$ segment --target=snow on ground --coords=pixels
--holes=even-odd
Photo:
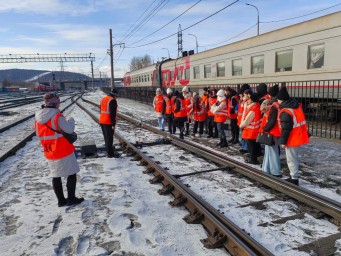
[[[225,250],[206,250],[199,241],[207,236],[201,225],[188,225],[181,219],[188,213],[184,209],[171,207],[167,204],[173,197],[157,195],[160,185],[150,185],[149,181],[151,177],[142,173],[144,167],[124,156],[118,159],[110,159],[103,157],[95,159],[78,159],[81,170],[78,176],[77,194],[85,198],[85,202],[78,206],[58,208],[55,196],[51,186],[51,179],[48,175],[48,168],[38,140],[35,138],[16,154],[0,164],[0,255],[110,255],[193,255],[226,255]],[[328,175],[340,179],[341,167],[341,143],[317,138],[313,138],[311,144],[301,149],[301,162],[305,173],[311,174],[302,177],[302,186],[341,202],[339,193],[337,195],[335,188],[321,187],[309,182],[309,179],[322,180]],[[244,203],[224,200],[228,195],[233,194],[233,190],[226,189],[214,194],[209,193],[215,188],[219,186],[218,182],[223,172],[202,175],[201,181],[195,183],[191,188],[207,195],[207,200],[216,202],[215,206],[234,218],[237,224],[255,231],[257,225],[270,219],[275,215],[282,216],[291,215],[295,206],[287,202],[281,206],[273,207],[274,202],[268,202],[271,211],[261,211],[252,219],[246,218],[242,211],[236,211],[233,206]],[[268,246],[278,255],[290,255],[290,249],[284,244],[272,244],[282,238],[273,236],[271,229],[291,230],[292,236],[290,243],[295,244],[309,241],[310,237],[299,232],[297,227],[314,227],[317,233],[326,235],[336,232],[335,226],[322,224],[312,218],[307,224],[299,220],[291,221],[284,225],[269,227],[269,233],[263,237],[255,232],[251,236],[268,242]],[[103,140],[99,126],[77,107],[71,107],[65,114],[74,117],[76,121],[76,131],[79,136],[76,147],[88,141],[94,141],[98,147],[103,147]],[[119,99],[119,111],[141,119],[156,120],[152,107],[124,99]],[[245,203],[250,201],[250,194],[255,201],[266,196],[259,188],[249,187],[248,181],[243,181],[246,189],[238,199],[245,197]],[[182,150],[176,150],[169,156],[163,156],[163,164],[171,167],[182,154]],[[190,164],[190,171],[210,169],[214,165],[200,160]],[[99,91],[86,96],[91,100],[99,102],[103,94]],[[183,183],[193,184],[191,176],[182,178]],[[233,176],[223,181],[228,183],[239,182]],[[154,153],[158,155],[158,147],[153,147]],[[188,164],[185,154],[184,162]],[[7,120],[2,117],[2,122]]]

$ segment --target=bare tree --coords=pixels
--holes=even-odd
[[[147,54],[141,57],[134,57],[131,59],[130,66],[130,70],[132,71],[137,70],[143,68],[152,64],[151,56]]]

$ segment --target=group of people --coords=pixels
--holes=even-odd
[[[270,136],[272,142],[264,146],[264,154],[262,166],[263,171],[276,177],[282,177],[280,154],[281,149],[285,151],[288,167],[290,171],[290,177],[286,180],[297,185],[299,176],[298,165],[298,147],[309,142],[308,132],[303,110],[300,104],[295,99],[290,97],[285,86],[280,89],[277,84],[268,89],[265,83],[257,85],[255,93],[248,84],[243,84],[238,92],[230,87],[218,90],[205,87],[201,96],[195,91],[192,96],[187,86],[182,87],[182,95],[178,91],[174,92],[168,87],[164,96],[160,88],[156,89],[156,94],[153,101],[153,105],[157,116],[160,130],[165,130],[165,120],[168,125],[168,132],[174,135],[178,127],[180,140],[187,135],[202,137],[205,132],[208,138],[220,138],[218,146],[222,148],[228,147],[229,143],[234,144],[241,144],[240,153],[249,153],[245,161],[250,164],[260,164],[256,158],[263,155],[261,144],[257,140],[260,134]],[[228,141],[225,132],[226,122],[229,118],[231,137]],[[191,121],[194,123],[192,133],[189,128]]]

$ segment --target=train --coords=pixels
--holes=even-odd
[[[238,89],[241,84],[247,83],[254,87],[260,83],[265,83],[269,85],[278,84],[285,86],[295,96],[307,99],[327,98],[339,102],[341,98],[340,82],[341,78],[341,11],[279,29],[226,45],[194,54],[194,51],[184,52],[182,56],[176,59],[168,59],[138,70],[127,72],[124,76],[124,87],[147,87],[174,88],[180,90],[182,86],[187,86],[193,90],[198,90],[207,86],[213,88],[223,88],[228,86]]]

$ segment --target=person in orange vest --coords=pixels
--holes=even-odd
[[[279,90],[277,84],[269,89],[269,95],[271,96],[271,100],[266,99],[262,102],[260,110],[263,114],[262,121],[260,128],[260,132],[271,134],[273,138],[274,145],[270,146],[271,145],[265,145],[264,156],[263,160],[262,167],[263,172],[270,174],[276,177],[282,177],[281,167],[280,160],[280,153],[278,143],[280,133],[278,115],[279,109],[279,105],[275,97]]]
[[[190,113],[191,114],[193,114],[194,125],[193,130],[192,136],[195,137],[195,136],[198,131],[198,127],[199,129],[199,138],[201,138],[203,134],[204,126],[205,121],[206,123],[206,108],[204,103],[200,97],[199,96],[197,92],[194,92],[193,94],[192,103],[192,107]]]
[[[160,88],[157,88],[156,91],[156,95],[154,98],[153,102],[153,106],[155,110],[156,115],[158,119],[159,129],[163,131],[164,131],[164,120],[162,112],[164,101],[164,96],[163,96]]]
[[[203,89],[203,93],[201,97],[202,100],[204,104],[206,109],[206,113],[207,113],[209,109],[208,106],[208,102],[210,91],[208,87],[204,87]],[[208,134],[208,123],[206,118],[206,121],[204,123],[204,130],[205,134]]]
[[[45,103],[40,110],[35,113],[35,119],[34,126],[36,134],[40,141],[44,151],[44,153],[50,168],[50,175],[52,178],[52,183],[53,189],[57,198],[59,207],[79,204],[84,201],[84,198],[79,198],[75,196],[77,178],[76,174],[80,171],[75,154],[75,147],[60,133],[55,131],[63,131],[70,134],[74,132],[75,122],[72,117],[65,118],[59,109],[60,105],[60,99],[58,95],[53,93],[44,94],[44,99]],[[67,200],[64,196],[61,177],[67,177],[67,182],[66,184],[68,196]]]
[[[176,128],[173,124],[174,115],[175,103],[175,99],[176,97],[174,96],[171,88],[167,88],[166,93],[167,93],[164,97],[164,99],[162,113],[164,115],[168,125],[168,132],[171,134],[175,134],[176,130]]]
[[[244,110],[240,126],[242,130],[242,137],[246,142],[248,151],[250,155],[249,159],[246,160],[246,164],[247,163],[258,165],[257,156],[261,156],[261,148],[260,144],[256,142],[258,136],[261,120],[261,115],[259,101],[258,103],[259,98],[257,93],[250,94],[249,90],[244,91],[244,100],[247,104]]]
[[[214,120],[217,124],[218,131],[219,133],[220,141],[217,145],[217,146],[222,147],[228,147],[228,145],[223,127],[223,125],[227,119],[227,101],[225,95],[224,90],[220,89],[217,94],[217,102],[211,107],[211,111],[214,115]]]
[[[239,127],[237,124],[237,115],[238,117],[237,109],[239,101],[239,98],[237,92],[233,89],[229,87],[228,86],[225,90],[227,94],[228,101],[227,102],[227,111],[228,117],[230,120],[231,132],[232,138],[227,142],[233,144],[238,144],[239,142]]]
[[[286,180],[294,184],[299,185],[299,167],[298,148],[304,144],[309,143],[309,139],[305,116],[303,111],[299,103],[295,99],[290,97],[287,91],[286,87],[282,87],[279,91],[277,98],[279,105],[279,116],[281,133],[280,134],[279,143],[282,149],[285,149],[287,162],[288,167],[290,171],[290,178]]]
[[[117,118],[117,114],[118,106],[116,98],[118,95],[118,91],[114,88],[108,95],[102,98],[100,105],[100,117],[99,121],[102,131],[104,137],[105,145],[107,153],[107,157],[111,158],[113,157],[118,158],[119,156],[118,152],[114,150],[113,144],[113,140],[115,129]]]
[[[256,87],[256,91],[258,94],[260,99],[259,100],[259,104],[262,104],[263,101],[267,99],[267,100],[271,100],[271,98],[269,94],[268,95],[267,86],[265,83],[262,83],[260,84]]]
[[[180,132],[180,136],[179,134],[180,139],[184,139],[184,133],[185,127],[184,129],[184,124],[188,119],[188,117],[186,109],[186,104],[184,96],[182,95],[177,91],[175,93],[176,98],[175,100],[174,119],[174,125],[179,128]]]
[[[244,112],[244,109],[247,104],[244,100],[244,93],[247,89],[249,93],[252,93],[252,90],[249,84],[243,84],[239,90],[238,89],[239,101],[237,115],[237,123],[238,127],[240,128],[240,124],[242,119],[242,116]],[[238,151],[243,154],[248,153],[247,147],[247,143],[241,137],[241,144],[242,148]],[[239,128],[239,134],[241,132],[241,128],[240,130]]]
[[[213,89],[211,90],[210,91],[210,95],[208,101],[208,108],[207,117],[208,131],[208,137],[206,138],[218,138],[218,131],[217,124],[218,123],[214,122],[214,115],[211,111],[210,109],[217,101],[217,89]]]
[[[189,135],[189,128],[191,121],[191,117],[189,113],[190,113],[191,107],[190,108],[192,99],[191,94],[189,91],[189,88],[186,86],[184,86],[182,90],[183,96],[185,100],[185,103],[187,115],[187,119],[185,123],[185,136]]]

